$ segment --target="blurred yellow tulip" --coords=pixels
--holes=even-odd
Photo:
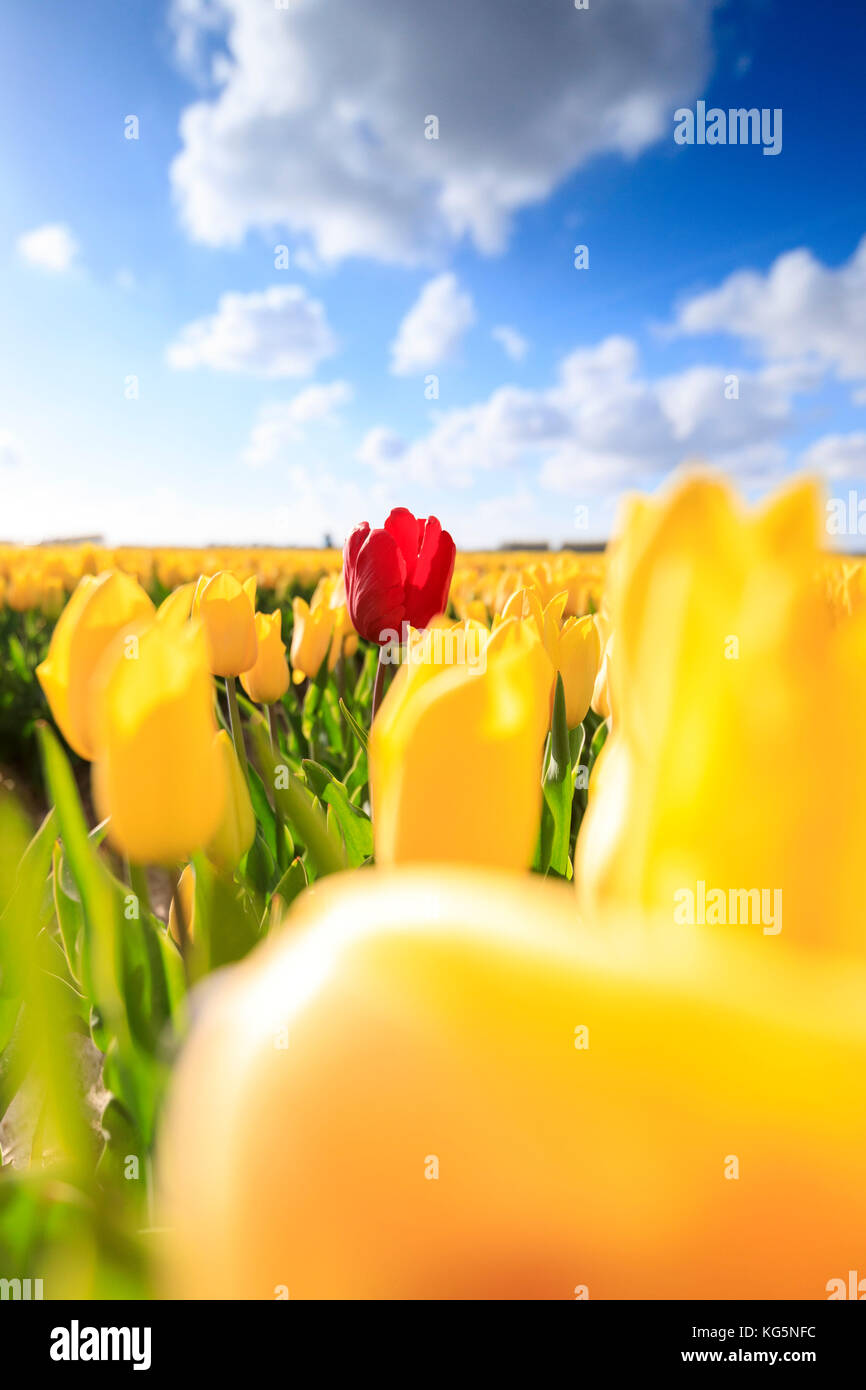
[[[214,738],[224,770],[227,792],[222,816],[215,832],[206,845],[206,855],[223,873],[232,874],[255,839],[256,821],[246,780],[241,770],[231,737],[226,730],[220,730]]]
[[[52,714],[66,741],[80,756],[89,760],[95,756],[93,677],[104,654],[120,633],[133,633],[154,614],[153,604],[136,580],[119,571],[109,571],[96,578],[86,574],[79,582],[56,624],[46,658],[35,670],[49,704]]]
[[[204,635],[198,622],[176,630],[170,625],[154,623],[138,637],[136,655],[120,654],[105,670],[105,686],[99,694],[99,743],[93,767],[94,798],[100,817],[110,817],[109,837],[114,847],[136,862],[172,864],[185,860],[208,843],[222,819],[227,793],[225,765],[215,738],[214,691],[208,667]]]
[[[319,582],[313,595],[310,606],[313,611],[319,604],[326,604],[333,614],[333,630],[328,659],[328,669],[332,672],[341,656],[351,657],[357,649],[359,640],[348,611],[344,578],[342,573],[323,577]]]
[[[327,604],[321,603],[311,606],[301,597],[295,597],[292,602],[293,614],[293,627],[290,654],[293,683],[300,684],[305,677],[315,679],[327,655],[334,631],[335,613]]]
[[[221,676],[236,676],[254,666],[257,655],[257,641],[255,620],[256,582],[254,576],[243,583],[230,571],[221,571],[209,578],[203,575],[198,582],[192,604],[192,615],[201,619],[205,633],[209,665],[212,673]]]
[[[828,1278],[858,1266],[866,1220],[866,1035],[864,966],[769,957],[755,938],[685,935],[668,922],[651,931],[611,923],[602,931],[578,926],[572,890],[527,876],[441,868],[367,871],[330,878],[299,898],[286,925],[211,992],[176,1075],[158,1158],[169,1256],[166,1293],[180,1298],[271,1299],[285,1287],[293,1299],[466,1299],[825,1298]]]
[[[539,828],[543,745],[549,721],[550,662],[535,632],[513,620],[506,620],[490,638],[478,623],[473,626],[484,642],[478,663],[441,664],[435,660],[406,662],[397,673],[371,728],[369,753],[376,859],[381,865],[414,861],[452,861],[521,869],[530,865]]]
[[[289,673],[286,657],[286,648],[281,636],[282,613],[278,610],[270,614],[256,613],[255,620],[258,645],[258,654],[254,666],[240,675],[241,684],[251,700],[257,703],[270,704],[280,700],[289,687]]]
[[[189,620],[197,588],[197,583],[189,582],[180,586],[167,596],[158,609],[156,615],[158,621],[180,626]]]
[[[652,909],[672,915],[679,895],[699,889],[778,896],[781,911],[765,936],[765,951],[789,941],[865,953],[860,856],[866,833],[866,720],[866,613],[835,621],[820,583],[823,506],[818,486],[798,481],[758,510],[747,513],[725,483],[699,474],[687,478],[658,500],[642,500],[630,508],[611,568],[608,601],[617,654],[608,674],[614,726],[593,776],[593,793],[578,840],[576,874],[588,915],[606,907]],[[752,907],[748,926],[701,926],[698,931],[763,932]]]

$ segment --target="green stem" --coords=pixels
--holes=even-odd
[[[235,676],[227,676],[225,680],[232,736],[237,756],[244,778],[248,783],[248,767],[240,713],[237,700],[236,681]]]
[[[280,873],[284,872],[287,866],[287,849],[284,828],[284,818],[282,806],[279,799],[275,795],[274,800],[274,810],[277,862]],[[268,717],[271,751],[275,764],[280,758],[280,753],[275,705],[271,703],[268,707]]]
[[[173,901],[177,926],[180,952],[182,959],[187,986],[190,986],[190,946],[189,925],[187,921],[180,886],[180,880],[183,871],[182,869],[173,891]]]
[[[383,659],[384,646],[380,646],[379,650],[376,673],[373,690],[371,713],[371,727],[376,715],[381,700],[384,683],[385,669],[385,663]]]

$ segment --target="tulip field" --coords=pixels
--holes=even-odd
[[[866,829],[866,566],[826,550],[823,496],[808,478],[749,508],[718,476],[692,470],[654,497],[630,497],[607,552],[456,552],[445,517],[361,517],[341,550],[108,550],[88,545],[0,549],[0,1278],[39,1281],[40,1298],[825,1299],[862,1264],[866,1209],[866,949],[861,862]]]

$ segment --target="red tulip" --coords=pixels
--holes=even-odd
[[[437,517],[417,518],[405,508],[394,508],[381,528],[372,529],[366,521],[353,529],[344,547],[344,575],[348,611],[355,629],[362,637],[381,645],[389,640],[389,633],[402,633],[402,624],[406,622],[416,629],[423,629],[435,615],[445,612],[455,560],[455,546],[451,535],[442,529]]]

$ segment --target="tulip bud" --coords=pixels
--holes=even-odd
[[[252,667],[257,658],[257,640],[255,620],[256,581],[253,576],[242,584],[231,571],[221,571],[209,579],[205,576],[200,577],[193,601],[192,613],[201,619],[204,628],[210,669],[213,674],[221,676],[236,676]]]
[[[95,756],[94,699],[94,677],[101,660],[119,633],[135,631],[154,614],[153,604],[136,580],[119,571],[108,571],[95,578],[88,575],[81,579],[54,628],[46,659],[35,670],[56,722],[68,744],[82,757],[90,760]]]
[[[231,738],[224,729],[215,734],[215,744],[224,768],[227,793],[222,817],[215,833],[206,845],[206,852],[211,861],[226,874],[232,874],[255,839],[256,823],[248,787],[240,767]]]
[[[177,906],[176,897],[180,897],[180,904],[183,915],[187,938],[190,943],[195,940],[195,871],[193,865],[189,864],[184,869],[179,878],[176,893],[172,897],[169,909],[168,924],[168,932],[178,946],[182,945],[179,923],[177,919]]]
[[[241,684],[251,700],[257,703],[271,704],[281,699],[289,686],[289,672],[286,660],[286,648],[281,636],[282,613],[278,610],[271,614],[257,613],[255,619],[258,647],[258,654],[254,666],[240,675]]]
[[[109,837],[115,848],[137,862],[173,864],[187,860],[210,840],[222,818],[226,795],[226,771],[215,740],[213,684],[208,669],[204,636],[198,623],[179,629],[155,622],[139,636],[136,656],[119,655],[104,676],[104,686],[96,695],[99,707],[99,743],[93,767],[93,791],[99,817],[110,817]]]
[[[456,554],[454,542],[435,517],[417,519],[406,508],[396,508],[388,515],[383,528],[371,530],[367,521],[356,527],[348,538],[344,551],[344,576],[348,609],[354,627],[364,639],[383,645],[390,641],[389,633],[401,633],[404,622],[417,629],[425,628],[433,616],[445,613]]]

